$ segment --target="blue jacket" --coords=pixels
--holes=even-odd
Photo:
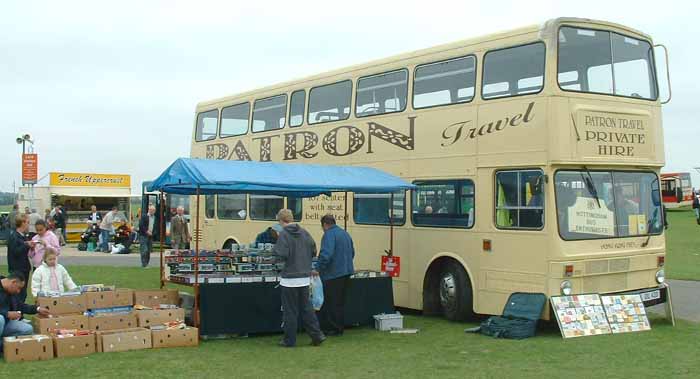
[[[353,259],[355,255],[354,245],[350,236],[347,232],[336,225],[324,232],[322,239],[320,252],[318,260],[319,270],[322,280],[328,280],[350,275],[354,273]]]

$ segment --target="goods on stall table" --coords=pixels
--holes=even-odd
[[[564,296],[552,296],[550,299],[564,338],[587,336],[605,334],[611,334],[611,329],[606,318],[606,314],[601,301],[601,297],[597,294],[580,294],[582,295]]]

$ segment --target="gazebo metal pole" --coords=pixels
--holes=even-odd
[[[390,243],[389,256],[393,256],[394,234],[394,226],[393,222],[394,214],[394,194],[392,191],[390,198],[390,221],[389,219],[390,227]]]
[[[347,232],[347,221],[349,213],[348,210],[348,193],[346,190],[345,194],[344,203],[345,201],[344,212],[344,228]]]
[[[199,283],[198,279],[199,273],[199,242],[201,233],[200,228],[200,188],[198,184],[196,191],[196,224],[195,255],[195,281],[194,286],[195,298],[193,315],[195,327],[200,328],[199,305]]]
[[[165,196],[165,192],[161,190],[160,197],[160,211],[159,220],[160,218],[159,227],[160,245],[159,249],[160,253],[160,286],[161,290],[165,285],[164,280],[164,265],[163,267],[164,259],[163,257],[164,253],[164,239],[165,231],[164,220],[165,216],[164,212]],[[149,211],[146,209],[147,213]]]

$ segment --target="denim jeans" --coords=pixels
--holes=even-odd
[[[152,237],[147,236],[139,235],[139,245],[142,267],[147,267],[149,263],[150,259],[150,255],[152,251]]]
[[[0,351],[2,351],[3,338],[6,337],[26,335],[30,335],[33,334],[33,329],[32,325],[18,320],[10,320],[6,321],[4,317],[0,316]]]
[[[107,230],[102,230],[100,231],[101,235],[101,239],[102,245],[101,243],[100,249],[104,252],[109,252],[109,246],[110,232]]]

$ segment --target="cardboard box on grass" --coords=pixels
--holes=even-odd
[[[162,304],[170,304],[179,305],[179,294],[177,290],[134,290],[134,305],[141,305],[149,307],[156,307]]]
[[[184,309],[180,308],[173,309],[153,310],[139,310],[135,311],[138,323],[138,327],[147,327],[174,321],[185,321],[185,316]]]
[[[128,328],[130,329],[113,330],[96,332],[96,348],[97,352],[113,352],[144,349],[150,349],[152,346],[152,338],[150,330],[143,328]]]
[[[96,342],[94,332],[87,335],[75,336],[52,336],[53,344],[56,358],[84,356],[89,355],[96,352]]]
[[[97,315],[92,317],[88,317],[88,329],[94,331],[101,331],[122,329],[135,328],[137,325],[137,320],[134,312],[129,313],[109,314]]]
[[[52,341],[50,337],[46,335],[34,335],[32,336],[5,337],[3,341],[4,358],[6,362],[34,361],[54,359],[54,353]]]
[[[33,325],[36,333],[41,334],[51,334],[53,329],[77,329],[84,330],[89,328],[88,321],[88,317],[83,315],[65,315],[61,316],[43,317],[38,315],[34,317]]]
[[[153,348],[185,347],[198,346],[199,343],[198,328],[189,327],[184,329],[162,330],[152,330],[152,340]]]
[[[81,295],[54,297],[37,297],[37,305],[48,310],[53,315],[83,314],[87,310],[86,303],[86,299],[84,294],[79,294]]]
[[[117,288],[114,292],[114,307],[127,306],[134,306],[134,290],[130,289],[122,288]]]
[[[115,306],[115,291],[100,291],[98,292],[85,292],[84,294],[86,298],[86,305],[87,309],[111,308]]]

